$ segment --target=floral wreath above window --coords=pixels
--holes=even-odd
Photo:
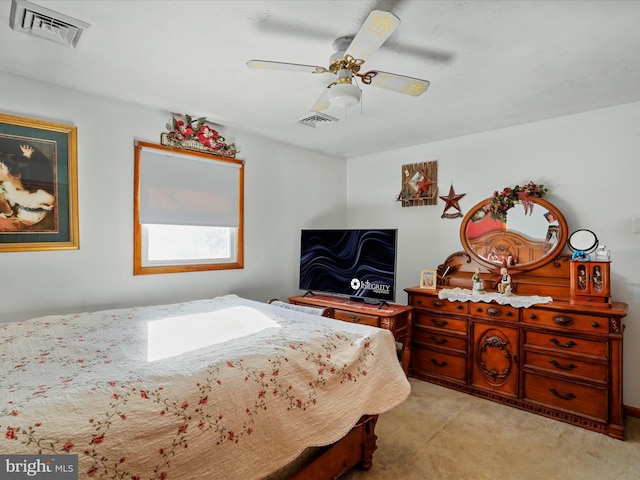
[[[511,208],[517,203],[522,203],[526,214],[532,212],[532,206],[528,200],[530,197],[541,198],[549,191],[542,184],[538,185],[531,181],[523,186],[516,185],[514,188],[506,187],[500,192],[495,191],[492,199],[489,205],[490,214],[491,218],[506,222],[507,212]]]
[[[236,156],[237,150],[234,143],[227,144],[224,137],[219,134],[219,132],[207,124],[207,119],[203,117],[195,119],[189,115],[184,115],[184,120],[179,118],[173,117],[171,123],[166,123],[166,128],[169,132],[161,134],[161,144],[166,146],[204,152],[222,156],[234,158]]]

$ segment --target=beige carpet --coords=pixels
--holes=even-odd
[[[403,404],[380,416],[376,429],[378,437],[378,449],[374,455],[373,468],[368,472],[354,471],[344,476],[342,480],[554,480],[606,480],[640,480],[640,419],[628,417],[625,426],[625,441],[616,440],[607,436],[506,406],[417,380],[411,378],[412,394]]]

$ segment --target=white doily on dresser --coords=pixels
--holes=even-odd
[[[495,292],[487,292],[481,293],[471,290],[457,287],[452,289],[444,289],[439,291],[438,296],[441,299],[445,299],[451,301],[458,301],[489,302],[494,301],[501,305],[510,305],[516,307],[529,307],[536,304],[540,304],[549,303],[553,301],[552,297],[533,295],[528,296],[512,295],[507,295]]]

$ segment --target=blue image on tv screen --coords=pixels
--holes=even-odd
[[[395,297],[397,229],[343,230],[301,230],[300,289],[312,292],[319,292],[349,296],[355,299],[370,299],[393,302]]]

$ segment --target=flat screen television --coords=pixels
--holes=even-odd
[[[299,288],[310,293],[326,293],[350,297],[354,300],[370,303],[394,302],[395,297],[397,234],[397,229],[336,229],[314,230],[308,229],[301,231],[300,271]]]

